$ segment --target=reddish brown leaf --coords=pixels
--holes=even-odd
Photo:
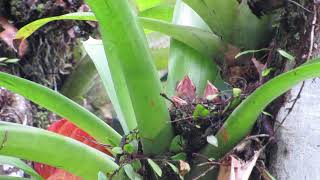
[[[220,101],[220,97],[218,96],[219,92],[219,90],[211,83],[209,82],[211,81],[207,81],[207,85],[205,89],[204,96],[205,99],[215,102],[219,102]]]
[[[260,156],[261,151],[257,151],[251,159],[252,160],[250,160],[246,162],[232,155],[227,158],[223,164],[229,164],[228,166],[224,165],[220,166],[218,180],[248,180],[253,169],[259,156]]]
[[[96,142],[95,139],[85,132],[80,129],[75,125],[69,121],[64,119],[62,119],[57,121],[48,127],[49,131],[57,133],[77,140],[92,147],[101,151],[109,155],[111,155],[110,151],[109,151],[104,147]],[[81,180],[81,178],[75,176],[63,170],[61,170],[51,166],[39,163],[34,163],[34,168],[40,175],[46,179],[51,180]]]
[[[185,76],[183,80],[179,83],[176,89],[177,96],[183,99],[187,100],[191,100],[195,99],[195,93],[196,89],[191,79],[187,76]]]
[[[8,20],[2,17],[0,17],[0,26],[4,29],[1,33],[0,31],[0,39],[6,43],[10,48],[17,52],[18,52],[19,57],[21,57],[26,53],[28,45],[26,40],[20,41],[15,41],[14,42],[17,31],[17,29],[11,24],[10,24]]]

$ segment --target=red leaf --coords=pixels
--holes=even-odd
[[[109,155],[111,155],[110,151],[109,151],[104,147],[96,142],[95,139],[85,132],[80,129],[75,125],[69,121],[64,119],[62,119],[57,121],[48,127],[48,130],[74,139],[79,141],[92,147]],[[39,163],[34,163],[34,169],[44,178],[48,180],[81,180],[81,178],[71,174],[63,170],[61,170],[51,166]]]
[[[177,96],[185,100],[194,100],[196,95],[195,94],[196,88],[193,83],[189,76],[185,76],[183,80],[179,83],[176,89]]]

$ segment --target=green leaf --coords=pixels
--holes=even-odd
[[[272,70],[273,72],[274,68],[266,68],[268,69],[264,69],[262,72],[262,76],[264,77],[269,75]]]
[[[0,135],[1,149],[0,153],[1,155],[17,157],[22,159],[34,161],[46,164],[63,169],[69,172],[85,179],[96,179],[99,171],[111,173],[120,167],[113,162],[112,158],[104,153],[86,145],[78,141],[55,133],[40,129],[21,125],[13,124],[15,123],[0,122]]]
[[[172,20],[173,10],[174,5],[166,5],[160,4],[162,5],[158,5],[145,10],[138,13],[138,16],[142,17],[153,18],[161,20],[168,21],[168,22]]]
[[[14,58],[13,59],[9,59],[5,60],[5,63],[18,63],[16,62],[20,61],[20,59]]]
[[[201,104],[197,104],[193,113],[193,117],[196,121],[199,117],[205,117],[209,115],[210,113],[211,112],[202,105]]]
[[[43,178],[29,166],[24,162],[17,158],[13,157],[6,156],[0,155],[0,164],[4,165],[5,164],[14,166],[22,170],[36,180],[43,180]]]
[[[270,51],[270,49],[266,48],[262,48],[264,49],[254,50],[249,50],[243,51],[239,53],[235,56],[235,59],[237,59],[241,56],[248,54],[252,54],[257,53],[263,51]]]
[[[112,103],[114,109],[121,124],[122,128],[126,134],[133,130],[137,127],[137,124],[130,95],[125,81],[124,76],[119,66],[117,66],[118,70],[111,75],[111,71],[110,70],[109,65],[103,46],[102,41],[95,40],[91,38],[83,43],[83,45],[88,54],[91,58],[96,68],[108,95]]]
[[[169,150],[172,152],[177,153],[182,151],[183,149],[183,147],[185,144],[183,137],[180,135],[178,135],[174,137],[171,142]]]
[[[158,31],[167,35],[171,36],[176,39],[197,50],[202,53],[212,57],[222,53],[226,49],[227,45],[222,42],[221,39],[214,34],[208,31],[203,30],[198,28],[187,26],[175,25],[164,21],[142,17],[139,17],[139,22],[145,27],[143,28],[149,29],[154,31]],[[71,16],[73,18],[71,20],[96,20],[94,14],[86,12],[87,13],[72,13],[64,15],[41,19],[33,22],[25,26],[18,31],[16,39],[24,39],[31,35],[35,31],[42,26],[51,21],[58,20],[70,20]]]
[[[8,59],[9,58],[3,57],[1,57],[0,60],[0,62],[2,62]]]
[[[69,120],[77,125],[77,126],[97,139],[99,142],[112,145],[116,145],[120,144],[121,136],[114,130],[102,120],[81,106],[62,95],[57,92],[43,86],[35,83],[15,76],[0,72],[0,86],[4,87],[9,90],[16,93],[21,95],[33,102]]]
[[[171,156],[171,159],[174,160],[178,161],[179,160],[185,161],[187,158],[187,154],[183,152],[181,153],[179,153],[173,156]]]
[[[152,159],[147,159],[148,162],[151,167],[156,174],[160,177],[162,176],[162,171],[159,165],[155,163]]]
[[[134,153],[135,149],[134,148],[131,144],[128,144],[124,145],[124,151],[130,154]]]
[[[209,57],[217,56],[217,54],[222,54],[222,52],[226,50],[227,46],[225,43],[223,43],[219,37],[212,33],[195,27],[178,25],[159,20],[147,18],[142,18],[142,16],[139,20],[141,24],[142,24],[144,28],[163,33],[176,39],[197,50],[201,53],[206,55]]]
[[[218,147],[218,142],[217,138],[213,135],[209,135],[211,136],[207,136],[207,142],[212,145],[216,147]]]
[[[18,177],[8,176],[0,175],[0,180],[30,180],[30,178],[24,178]]]
[[[178,175],[179,175],[180,179],[184,179],[183,178],[180,174],[179,170],[176,166],[169,162],[167,162],[167,163],[174,172]]]
[[[175,94],[176,84],[182,80],[184,76],[188,75],[191,79],[195,85],[197,90],[196,94],[202,96],[206,86],[207,80],[214,82],[216,86],[220,87],[224,85],[219,75],[219,70],[217,66],[213,60],[184,44],[176,40],[172,40],[170,47],[170,55],[168,68],[168,72],[169,72],[166,90],[168,96],[171,97]],[[205,30],[208,30],[208,28],[198,15],[187,6],[183,4],[181,0],[178,0],[176,5],[174,18],[173,23],[191,26],[191,25],[196,26]],[[188,22],[188,24],[184,23]]]
[[[294,61],[295,59],[296,58],[287,52],[281,49],[277,49],[278,53],[282,56],[290,61]]]
[[[137,8],[140,10],[138,11],[143,11],[147,9],[161,5],[170,5],[174,3],[174,0],[135,0]]]
[[[287,91],[294,86],[303,81],[307,79],[318,77],[320,76],[320,59],[318,58],[313,60],[309,60],[313,63],[307,63],[295,69],[282,74],[274,78],[258,88],[241,103],[232,113],[228,118],[221,129],[220,129],[216,135],[219,143],[219,147],[208,146],[200,152],[209,157],[219,158],[229,151],[246,136],[249,134],[252,128],[255,123],[257,118],[267,105],[282,94]]]
[[[242,90],[238,88],[233,88],[233,97],[235,98],[241,96]]]
[[[28,38],[31,34],[41,27],[49,22],[56,20],[81,20],[94,21],[96,20],[95,16],[92,16],[92,13],[88,12],[75,12],[77,13],[72,13],[64,15],[46,18],[35,21],[23,27],[18,31],[16,35],[16,39],[24,39]]]
[[[122,154],[123,152],[122,148],[120,147],[113,147],[111,150],[114,155]]]
[[[136,173],[131,165],[127,164],[128,165],[124,165],[124,169],[126,173],[126,174],[130,179],[131,180],[142,180],[143,178],[137,173]]]
[[[205,21],[213,32],[227,42],[237,46],[238,48],[251,49],[259,48],[259,46],[263,45],[270,40],[271,25],[270,21],[271,17],[266,15],[260,18],[256,17],[252,12],[247,3],[247,0],[243,0],[240,4],[237,0],[226,0],[220,1],[214,0],[184,0],[184,2],[190,6]]]
[[[125,84],[131,100],[141,139],[143,148],[145,154],[158,154],[167,150],[173,137],[173,133],[171,124],[167,123],[170,118],[165,101],[160,95],[162,91],[161,83],[151,56],[142,27],[138,22],[136,17],[131,10],[127,0],[119,0],[115,1],[105,0],[86,0],[99,22],[100,31],[104,45],[111,77],[115,87],[116,92],[122,89],[116,80],[120,78],[123,83],[121,85]]]
[[[236,17],[237,19],[238,13],[237,15],[237,10],[239,3],[235,0],[200,0],[202,1],[196,0],[184,0],[184,2],[188,5],[206,22],[213,32],[220,36],[225,40],[228,42],[231,42],[232,35],[234,30],[235,22]]]
[[[98,176],[98,180],[107,180],[108,179],[106,175],[100,171],[99,170]]]

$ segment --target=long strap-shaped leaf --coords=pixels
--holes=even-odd
[[[0,164],[2,165],[6,164],[7,165],[11,165],[20,169],[21,170],[22,170],[29,175],[35,180],[43,180],[43,179],[37,172],[24,162],[18,158],[14,157],[0,155]],[[1,180],[1,176],[0,178]]]
[[[127,0],[87,0],[87,2],[95,14],[100,24],[100,30],[107,57],[112,78],[115,78],[119,73],[122,73],[129,92],[137,122],[145,153],[156,154],[163,152],[167,149],[173,136],[171,124],[167,123],[169,120],[169,114],[164,100],[160,95],[161,91],[161,84],[155,67],[152,60],[142,28],[133,14],[128,4]],[[114,83],[116,91],[121,88],[114,79],[112,79]]]
[[[218,55],[216,54],[221,54],[226,48],[226,44],[222,41],[220,37],[217,36],[211,32],[198,28],[189,26],[185,26],[174,24],[159,20],[147,18],[140,17],[139,20],[145,29],[149,29],[151,30],[160,32],[170,36],[179,41],[197,50],[201,53],[210,57],[214,57]]]
[[[177,40],[178,40],[195,49],[201,53],[210,57],[215,57],[225,51],[227,44],[222,41],[220,37],[217,36],[213,33],[208,30],[204,30],[199,28],[174,24],[169,23],[165,21],[149,18],[142,17],[138,17],[139,21],[145,29],[148,29],[153,31],[157,31],[172,37]],[[94,14],[89,12],[79,12],[77,13],[72,13],[64,15],[46,18],[37,20],[25,26],[19,30],[16,36],[17,39],[24,39],[30,36],[31,34],[44,25],[49,22],[57,20],[85,20],[96,21]]]
[[[202,17],[202,19],[206,22],[213,32],[222,37],[225,41],[230,42],[232,38],[232,33],[233,35],[235,25],[234,22],[238,15],[238,11],[237,8],[239,4],[236,0],[182,0],[188,5]]]
[[[176,84],[186,75],[190,77],[196,85],[197,93],[202,95],[207,82],[209,80],[213,82],[218,79],[219,71],[216,65],[213,60],[184,44],[180,42],[175,40],[171,40],[170,51],[169,67],[168,68],[169,74],[167,83],[167,87],[166,91],[169,96],[173,96],[175,93]],[[175,24],[180,24],[200,27],[207,30],[208,28],[196,13],[190,8],[186,5],[180,0],[177,0],[175,10],[173,22]]]
[[[63,117],[68,119],[102,143],[118,146],[121,140],[121,136],[114,130],[104,122],[96,116],[87,110],[71,100],[60,94],[52,90],[41,85],[35,83],[15,76],[0,72],[0,86],[19,94],[25,97],[35,103],[40,105],[49,110]]]
[[[220,146],[216,147],[209,145],[201,152],[209,157],[219,158],[229,151],[247,135],[249,134],[256,120],[259,115],[268,104],[285,92],[304,80],[320,76],[320,58],[310,61],[313,62],[301,66],[295,69],[278,76],[271,80],[266,83],[260,87],[244,100],[233,112],[226,121],[224,125],[217,134],[218,141]]]
[[[10,124],[1,122],[0,127],[0,154],[17,157],[23,159],[35,161],[51,165],[68,171],[87,180],[97,179],[98,172],[111,173],[117,169],[118,165],[114,163],[112,158],[107,155],[84,144],[70,138],[40,129],[31,127],[27,127],[20,125]]]

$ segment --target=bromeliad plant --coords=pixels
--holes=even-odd
[[[76,103],[56,92],[37,84],[21,78],[4,73],[0,73],[0,86],[22,95],[28,99],[67,119],[92,136],[96,141],[112,150],[113,156],[104,153],[73,139],[44,130],[5,122],[1,122],[0,128],[1,140],[0,154],[43,163],[63,169],[84,179],[90,180],[100,178],[138,179],[142,177],[136,172],[144,168],[144,174],[154,178],[164,175],[156,160],[164,156],[170,148],[174,153],[176,149],[170,146],[176,141],[175,132],[172,126],[169,112],[164,98],[160,96],[163,91],[142,27],[168,34],[174,38],[171,43],[171,51],[169,59],[169,75],[166,89],[168,97],[172,97],[176,90],[176,84],[187,74],[192,80],[186,78],[189,91],[193,86],[193,82],[198,94],[204,92],[208,80],[214,81],[218,79],[218,65],[222,66],[241,49],[256,49],[265,43],[269,34],[270,16],[264,16],[259,19],[250,11],[246,0],[239,1],[235,0],[214,1],[208,0],[199,1],[195,0],[177,0],[172,24],[167,21],[171,6],[164,6],[162,1],[150,1],[137,0],[138,7],[140,17],[135,14],[127,0],[87,0],[88,5],[92,8],[93,13],[77,13],[36,21],[25,27],[17,34],[17,38],[25,39],[35,30],[51,20],[67,19],[80,20],[95,20],[99,22],[104,51],[99,41],[90,41],[83,44],[92,59],[113,105],[125,134],[123,137],[97,117]],[[309,78],[320,76],[320,61],[316,59],[293,70],[283,74],[269,81],[255,91],[242,102],[228,117],[217,133],[207,132],[207,139],[210,143],[199,149],[200,153],[210,158],[218,159],[230,150],[250,132],[258,116],[270,102],[298,83]],[[192,119],[203,118],[211,114],[212,108],[202,101],[178,95],[173,98],[173,106],[192,105]],[[168,161],[162,161],[182,176],[188,170],[188,166],[175,156]],[[220,101],[218,96],[213,93],[218,91],[211,85],[206,87],[211,95],[205,97],[205,101],[210,101],[214,105]],[[176,168],[175,162],[180,162],[180,169]],[[178,87],[179,92],[190,92]],[[156,16],[162,20],[149,19]],[[199,171],[193,166],[191,171]],[[155,6],[155,2],[162,5]],[[142,7],[147,10],[142,11]]]

